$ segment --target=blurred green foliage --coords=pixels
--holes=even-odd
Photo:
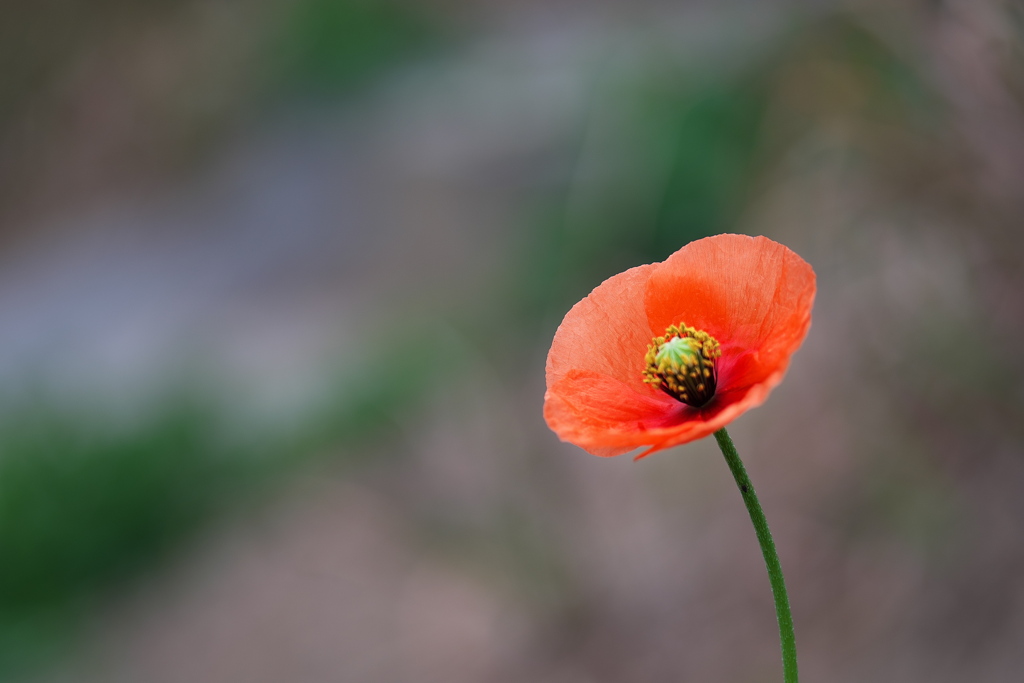
[[[359,466],[364,453],[380,453],[369,444],[386,444],[401,436],[403,416],[416,411],[452,368],[450,348],[436,329],[419,324],[416,343],[426,362],[395,363],[406,351],[403,338],[386,341],[355,370],[338,373],[334,391],[296,425],[278,428],[250,424],[240,438],[224,404],[180,394],[156,406],[147,417],[120,425],[118,421],[93,414],[57,410],[45,397],[5,407],[0,423],[0,681],[57,653],[78,623],[114,589],[120,589],[178,549],[218,512],[259,498],[261,493],[313,458],[331,456],[339,466]]]
[[[735,229],[735,222],[744,204],[744,196],[758,168],[755,159],[760,141],[759,132],[766,105],[766,91],[756,79],[740,79],[734,83],[713,83],[684,93],[655,93],[654,112],[665,111],[663,139],[675,140],[671,168],[654,221],[652,236],[646,244],[644,258],[662,260],[686,243],[705,236]]]
[[[215,443],[209,412],[197,407],[175,404],[149,424],[138,426],[121,433],[69,415],[58,414],[43,408],[7,421],[0,430],[0,527],[0,614],[6,616],[60,604],[130,572],[162,553],[168,545],[209,513],[234,477],[236,464]]]
[[[55,646],[54,637],[68,632],[72,624],[104,591],[155,563],[227,500],[240,481],[240,467],[246,464],[218,442],[210,410],[197,403],[182,400],[166,404],[152,420],[121,429],[78,414],[60,412],[44,400],[7,413],[0,425],[0,676],[10,673]]]
[[[270,62],[280,73],[280,82],[287,88],[326,94],[342,94],[368,82],[385,68],[413,55],[434,42],[438,36],[438,26],[413,3],[390,0],[302,0],[290,7],[275,46],[271,51]]]
[[[571,168],[562,185],[547,189],[548,198],[540,208],[533,240],[529,246],[525,274],[518,273],[514,282],[516,305],[524,316],[548,324],[605,278],[639,264],[663,260],[682,245],[708,235],[737,230],[736,221],[759,170],[757,161],[761,143],[759,133],[768,95],[757,73],[744,73],[730,79],[695,81],[678,75],[631,83],[614,96],[629,104],[629,113],[616,128],[595,142],[585,137],[580,146],[599,145],[601,149],[580,149],[573,156],[605,159],[600,177],[592,182],[578,179],[579,168]]]
[[[9,401],[0,407],[0,681],[51,656],[104,596],[165,559],[217,512],[252,495],[315,456],[338,453],[340,446],[353,462],[364,445],[400,431],[402,413],[424,399],[448,365],[434,331],[420,327],[417,333],[425,361],[405,366],[393,362],[404,353],[387,342],[356,371],[339,374],[336,391],[298,425],[274,430],[261,426],[257,436],[231,439],[227,405],[182,395],[167,400],[144,419],[123,426],[103,415],[61,411],[43,397]],[[275,97],[306,93],[333,95],[349,93],[435,42],[439,35],[437,22],[416,4],[395,0],[303,0],[266,3],[256,15],[276,17],[257,38],[264,58],[253,60],[252,69],[266,71],[256,78]],[[11,7],[0,27],[0,84],[0,143],[12,113],[35,106],[82,54],[122,27],[173,18],[199,5],[188,0],[151,0],[142,4],[116,0],[100,3],[60,0],[40,7],[27,2]]]
[[[865,125],[880,124],[900,133],[900,141],[916,139],[937,120],[942,110],[920,73],[857,22],[840,14],[798,24],[740,67],[718,71],[694,64],[667,64],[654,55],[646,71],[599,87],[575,148],[567,153],[572,160],[563,176],[547,186],[535,212],[533,236],[526,248],[525,264],[511,287],[514,306],[525,317],[553,328],[565,310],[607,277],[639,264],[660,261],[687,243],[713,234],[742,231],[741,218],[758,189],[758,182],[773,172],[783,154],[812,129],[829,125],[829,116],[860,117]],[[899,169],[890,157],[865,158],[879,175]],[[854,91],[854,97],[835,101],[835,83]],[[814,69],[825,70],[822,82],[811,80]],[[849,151],[869,156],[874,151],[867,147]],[[591,174],[587,166],[597,163],[600,171]]]

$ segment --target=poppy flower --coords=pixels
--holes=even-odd
[[[749,409],[760,405],[785,374],[791,355],[800,347],[809,328],[816,287],[813,268],[793,251],[764,237],[724,234],[693,241],[662,262],[634,267],[603,282],[568,312],[555,334],[547,359],[544,416],[550,428],[564,441],[571,442],[598,456],[614,456],[647,446],[639,457],[712,434]]]

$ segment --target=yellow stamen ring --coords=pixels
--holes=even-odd
[[[682,323],[667,328],[664,336],[654,337],[645,357],[644,382],[660,389],[677,400],[695,407],[702,407],[714,396],[717,386],[717,376],[716,361],[721,355],[719,343],[705,331],[689,327]]]

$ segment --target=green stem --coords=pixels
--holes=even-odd
[[[746,470],[727,431],[723,428],[714,434],[743,498],[756,532],[765,561],[773,594],[779,627],[785,683],[798,683],[797,659],[793,621],[781,566],[775,546],[764,514]]]

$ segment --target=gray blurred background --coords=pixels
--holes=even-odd
[[[686,445],[641,461],[599,459],[558,441],[541,420],[544,354],[563,313],[603,279],[633,265],[661,260],[690,240],[724,231],[766,235],[793,248],[817,269],[819,288],[811,334],[772,399],[730,427],[768,513],[788,577],[804,679],[832,683],[1001,683],[1024,677],[1024,8],[1011,0],[815,2],[503,2],[493,0],[9,0],[0,9],[0,674],[2,682],[213,683],[620,683],[781,681],[770,588],[746,512],[713,441]]]

